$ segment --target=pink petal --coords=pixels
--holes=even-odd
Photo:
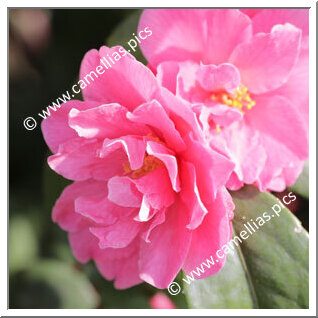
[[[244,120],[236,123],[224,129],[219,133],[215,135],[214,139],[221,139],[225,141],[228,155],[235,164],[235,168],[233,174],[235,174],[237,178],[232,175],[231,179],[227,184],[228,187],[233,190],[237,188],[242,180],[245,184],[252,184],[256,181],[264,167],[266,160],[266,153],[261,143],[259,133],[252,128]],[[214,143],[212,139],[210,143]]]
[[[156,293],[155,295],[151,297],[149,301],[151,308],[156,309],[175,309],[177,308],[167,295],[166,295],[163,293]]]
[[[116,289],[125,289],[142,283],[142,281],[139,277],[138,262],[139,255],[138,252],[138,248],[134,247],[133,254],[130,250],[129,254],[122,258],[110,261],[106,255],[106,259],[100,258],[95,260],[96,265],[101,274],[108,280],[116,280],[114,285]],[[127,248],[123,248],[125,249],[120,250],[127,250]],[[129,250],[133,249],[129,247]],[[128,257],[126,256],[131,255]]]
[[[96,237],[89,232],[88,228],[87,228],[80,231],[72,233],[72,232],[68,234],[70,245],[73,253],[75,257],[79,262],[84,263],[88,262],[91,258],[93,258],[95,252],[94,251],[98,245],[98,241]]]
[[[152,285],[158,288],[167,288],[168,286],[173,280],[181,268],[187,253],[190,244],[191,232],[185,228],[189,221],[189,219],[187,208],[183,203],[179,202],[170,207],[166,213],[166,221],[152,231],[150,238],[151,242],[148,243],[141,241],[140,260],[139,266],[140,270],[140,278]]]
[[[254,17],[252,21],[253,25],[253,29],[254,33],[264,32],[269,33],[274,25],[278,24],[282,24],[289,23],[301,29],[304,36],[309,34],[309,9],[266,9],[261,12]]]
[[[175,198],[175,194],[172,188],[171,184],[167,170],[163,167],[158,167],[156,170],[152,171],[138,179],[132,179],[132,182],[134,182],[138,190],[145,195],[147,199],[147,203],[151,205],[153,208],[158,210],[164,207],[168,207],[174,202]]]
[[[181,171],[182,169],[182,177],[183,185],[181,195],[181,197],[191,212],[191,218],[190,223],[186,226],[191,230],[197,228],[202,222],[205,216],[208,212],[204,204],[201,200],[199,191],[197,187],[196,180],[196,172],[192,163],[182,162]]]
[[[72,108],[76,108],[80,110],[84,110],[98,106],[98,103],[94,102],[85,102],[74,100],[62,104],[60,108],[55,112],[51,110],[51,116],[42,121],[41,125],[44,138],[51,151],[54,153],[56,153],[60,144],[64,143],[78,136],[75,130],[69,127],[68,120],[68,114]]]
[[[252,33],[251,22],[249,18],[238,10],[222,9],[205,10],[201,9],[175,9],[177,10],[167,9],[160,10],[156,9],[144,10],[140,20],[138,30],[142,30],[148,27],[152,31],[152,35],[145,41],[141,43],[141,48],[143,53],[151,65],[155,67],[162,62],[167,61],[181,61],[190,60],[199,62],[201,61],[206,64],[218,64],[224,62],[238,44],[249,39]]]
[[[146,143],[143,138],[141,138],[138,136],[124,136],[117,139],[110,140],[106,139],[103,144],[102,148],[100,151],[100,157],[105,158],[114,151],[118,149],[123,149],[128,157],[129,164],[131,169],[134,170],[138,169],[142,167],[145,155],[146,147]]]
[[[142,135],[152,132],[147,127],[133,123],[126,118],[127,108],[115,103],[113,104],[102,105],[97,107],[82,111],[76,109],[72,109],[69,114],[69,125],[77,132],[79,136],[87,138],[116,138],[121,136],[131,134],[138,135]]]
[[[226,127],[238,121],[242,120],[243,116],[241,112],[237,108],[229,107],[223,104],[217,104],[214,106],[207,107],[203,105],[195,105],[194,110],[198,115],[204,131],[209,131],[211,127],[211,120],[216,126],[217,124],[222,127]]]
[[[95,50],[89,51],[84,57],[81,65],[80,74],[80,79],[83,80],[86,76],[92,72],[96,72],[97,66],[102,66],[105,72],[95,79],[95,74],[90,75],[94,78],[94,82],[88,77],[90,84],[83,91],[84,100],[91,100],[103,103],[111,103],[116,102],[132,110],[139,105],[151,99],[158,85],[154,76],[150,70],[128,53],[118,53],[122,48],[118,46],[110,48],[102,46],[99,51]],[[109,61],[109,57],[115,54],[116,51],[121,57],[116,63],[107,69],[104,67],[101,61],[104,58]]]
[[[309,129],[309,50],[306,49],[302,49],[298,60],[296,65],[293,69],[288,81],[276,90],[270,93],[274,95],[280,95],[285,97],[290,100],[293,106],[298,109],[301,117],[303,118],[306,128]]]
[[[265,10],[263,9],[240,9],[240,11],[247,15],[251,18],[252,18],[256,15]]]
[[[124,207],[134,207],[139,208],[141,204],[142,199],[142,195],[140,193],[137,189],[134,183],[127,177],[123,177],[115,176],[108,181],[108,199],[118,205]]]
[[[191,135],[190,135],[185,138],[185,140],[187,147],[186,151],[183,152],[183,158],[194,165],[196,169],[197,180],[197,184],[201,197],[204,202],[209,202],[213,201],[220,187],[223,187],[234,167],[234,164],[228,158],[212,149],[205,147],[205,145],[195,141]]]
[[[145,241],[145,242],[150,243],[150,236],[152,232],[152,230],[156,228],[159,225],[165,222],[165,217],[166,209],[163,209],[158,212],[157,212],[151,221],[151,222],[147,230],[143,232],[141,236]]]
[[[267,153],[267,159],[264,168],[261,173],[256,183],[260,190],[261,191],[271,190],[276,191],[281,191],[287,187],[288,183],[294,183],[291,181],[295,181],[297,176],[297,168],[299,162],[299,158],[293,153],[282,143],[274,137],[268,134],[261,134],[261,141],[262,145]],[[285,171],[293,171],[294,168],[296,168],[296,173],[287,176],[285,181]],[[294,176],[295,180],[291,180],[292,176]],[[280,154],[279,156],[276,154]]]
[[[87,181],[79,182],[75,182],[65,188],[53,207],[52,216],[53,221],[58,223],[61,228],[65,230],[73,232],[78,231],[89,225],[89,224],[94,224],[84,217],[76,213],[75,212],[75,207],[74,203],[77,198],[81,196],[85,196],[98,199],[107,196],[107,186],[106,182],[100,181],[89,180]]]
[[[176,62],[166,62],[160,63],[157,69],[157,77],[161,85],[166,88],[171,92],[176,95],[176,88],[177,78],[179,71],[179,66],[180,64]]]
[[[241,43],[249,41],[252,35],[252,28],[251,21],[248,16],[247,16],[238,10],[230,9],[212,9],[207,11],[206,20],[200,24],[206,23],[206,36],[205,51],[206,61],[202,61],[206,64],[219,64],[229,60],[229,58],[234,49]]]
[[[231,230],[230,215],[234,209],[234,205],[228,192],[223,188],[218,194],[215,201],[207,206],[209,212],[208,212],[202,223],[197,229],[193,231],[191,245],[185,262],[182,269],[189,275],[193,270],[197,271],[197,266],[199,269],[204,261],[207,265],[207,259],[211,261],[211,255],[215,263],[210,268],[204,267],[205,271],[199,278],[205,278],[217,273],[224,265],[226,257],[222,258],[217,258],[216,252],[221,249],[223,245],[227,244],[231,236]]]
[[[85,217],[100,225],[105,226],[115,223],[117,221],[118,207],[107,200],[107,196],[101,198],[97,198],[85,197],[79,196],[75,201],[75,212],[80,214]]]
[[[169,117],[173,121],[174,125],[181,136],[183,137],[191,132],[196,140],[203,141],[203,134],[195,114],[191,108],[191,104],[178,98],[166,89],[162,87],[160,94],[156,95],[156,100],[163,106]],[[184,149],[184,145],[183,147],[180,151]]]
[[[164,146],[163,145],[156,142],[148,141],[147,144],[147,154],[152,155],[157,158],[164,163],[165,166],[168,172],[172,186],[173,190],[179,193],[180,189],[180,182],[178,174],[178,169],[177,160],[173,153],[168,149]]]
[[[293,108],[289,100],[281,96],[272,96],[268,97],[257,97],[256,102],[257,106],[247,113],[247,118],[251,125],[262,134],[267,135],[286,147],[300,159],[307,159],[309,150],[308,147],[308,138],[307,131],[299,112]],[[269,148],[267,152],[271,152]]]
[[[131,113],[127,113],[127,118],[134,122],[139,123],[146,124],[158,131],[158,135],[164,139],[168,145],[174,149],[179,150],[184,148],[184,143],[179,133],[176,129],[172,120],[168,116],[163,107],[155,100],[144,104],[140,106]]]
[[[105,180],[115,175],[122,175],[124,171],[122,163],[128,159],[121,149],[114,152],[105,158],[101,158],[98,156],[98,152],[101,147],[101,143],[93,139],[87,140],[79,139],[74,139],[59,147],[58,154],[48,157],[48,163],[51,168],[52,169],[66,178],[73,180],[79,181],[93,178],[101,180]]]
[[[248,88],[251,93],[259,94],[274,90],[286,82],[298,58],[300,47],[301,31],[289,24],[275,26],[269,34],[256,34],[251,41],[237,46],[230,58],[230,62],[234,64],[241,72],[242,83]]]
[[[148,9],[143,11],[139,22],[138,33],[147,27],[152,31],[152,35],[140,44],[143,54],[153,67],[157,67],[158,64],[164,61],[178,61],[190,59],[195,60],[201,60],[204,50],[204,24],[202,20],[205,14],[205,10],[200,10],[160,9]]]
[[[234,90],[239,86],[240,82],[240,74],[237,68],[233,65],[227,63],[225,64],[221,64],[217,66],[215,65],[201,65],[197,72],[197,79],[198,81],[204,89],[211,92],[215,92],[220,90],[224,90],[230,93],[234,93]]]
[[[90,227],[89,229],[92,234],[96,236],[99,240],[99,246],[101,249],[110,247],[113,248],[121,248],[125,247],[130,244],[139,232],[143,226],[141,223],[130,220],[122,219],[112,225],[104,227]]]

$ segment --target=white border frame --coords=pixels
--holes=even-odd
[[[310,166],[310,175],[309,184],[310,190],[309,213],[310,219],[309,248],[310,252],[309,259],[309,301],[310,309],[258,309],[254,310],[248,309],[185,309],[173,310],[168,309],[163,311],[158,309],[7,309],[8,292],[7,285],[8,269],[3,257],[0,266],[1,279],[0,290],[0,316],[7,316],[127,316],[161,316],[165,315],[182,316],[204,316],[208,315],[219,316],[297,316],[316,316],[316,5],[316,1],[272,0],[263,1],[243,0],[239,1],[229,0],[223,0],[221,4],[210,0],[182,1],[160,0],[153,1],[137,0],[130,2],[122,0],[117,0],[113,3],[103,0],[89,0],[90,7],[84,8],[155,7],[220,7],[269,7],[310,7],[310,52],[309,56],[310,74],[309,86],[310,90],[310,156],[309,160]],[[8,208],[7,194],[8,190],[8,182],[2,177],[0,196],[2,204],[0,240],[1,254],[7,256],[8,236],[8,216],[5,212]],[[7,8],[25,7],[26,2],[21,0],[11,0],[1,4],[0,19],[0,31],[2,43],[7,43]],[[74,0],[49,0],[45,2],[38,0],[27,1],[28,7],[37,7],[41,8],[50,7],[76,8],[80,3]],[[8,150],[8,110],[3,102],[0,111],[0,116],[2,123],[0,127],[0,135],[1,145]],[[1,81],[1,96],[5,96],[8,105],[8,61],[7,52],[2,48],[1,53],[2,78],[6,77],[7,86]],[[6,169],[8,178],[8,155],[1,154],[1,164],[2,176],[6,176]]]

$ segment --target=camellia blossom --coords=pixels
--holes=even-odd
[[[107,280],[115,280],[115,288],[127,288],[145,281],[159,288],[166,288],[181,269],[188,273],[212,255],[231,238],[232,199],[224,186],[235,165],[224,155],[209,147],[204,137],[196,116],[187,102],[182,101],[160,85],[151,71],[128,53],[83,91],[84,101],[70,101],[41,123],[44,137],[53,154],[48,160],[49,166],[62,176],[75,182],[65,189],[53,208],[53,220],[69,233],[69,241],[75,256],[81,263],[93,259],[101,273]],[[116,48],[101,47],[100,51],[91,49],[85,56],[81,64],[80,79],[96,69],[103,56],[112,55]],[[211,276],[221,269],[226,260],[222,259],[201,277]]]
[[[157,293],[151,297],[149,301],[149,303],[152,309],[177,309],[177,308],[171,300],[166,294],[162,293]]]
[[[139,29],[149,26],[153,33],[151,39],[140,44],[142,51],[161,84],[167,88],[179,98],[190,102],[211,147],[229,157],[235,164],[235,168],[226,186],[232,190],[238,190],[244,183],[257,185],[261,191],[268,190],[283,191],[287,185],[292,185],[302,170],[303,163],[308,157],[308,10],[294,9],[235,10],[231,9],[174,9],[150,9],[144,11],[140,20]]]

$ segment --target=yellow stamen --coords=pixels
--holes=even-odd
[[[226,105],[230,107],[236,108],[240,110],[242,114],[244,114],[246,110],[250,110],[254,107],[256,103],[255,102],[251,97],[248,91],[247,87],[241,84],[234,92],[233,94],[225,93],[224,92],[214,93],[211,94],[211,98],[213,101],[217,101]]]
[[[138,179],[155,170],[159,167],[163,165],[162,161],[161,161],[157,158],[151,155],[146,155],[143,162],[143,166],[141,168],[134,170],[132,170],[129,163],[128,162],[124,162],[123,164],[124,172],[130,177],[134,179]]]

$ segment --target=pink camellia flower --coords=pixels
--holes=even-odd
[[[145,66],[134,59],[130,54],[126,54],[82,91],[85,101],[69,101],[42,123],[44,137],[53,154],[48,160],[49,166],[58,173],[75,182],[65,189],[53,208],[53,220],[69,233],[70,244],[77,259],[81,262],[94,260],[101,274],[108,280],[115,280],[115,288],[127,288],[145,281],[159,288],[166,288],[182,268],[188,273],[212,255],[231,238],[230,220],[232,216],[233,204],[230,196],[224,186],[234,167],[233,163],[222,154],[210,148],[204,139],[196,117],[189,105],[178,99],[166,89],[161,87],[152,72]],[[118,47],[89,51],[82,61],[80,79],[95,70],[101,70],[99,65],[101,57],[112,56]],[[224,263],[223,259],[205,274],[206,277],[218,272]]]
[[[160,10],[144,10],[140,20],[139,28],[149,27],[154,35],[141,44],[142,51],[149,62],[149,67],[155,71],[161,84],[178,97],[191,103],[193,109],[212,148],[221,151],[235,162],[235,168],[227,184],[228,188],[235,190],[241,188],[244,183],[257,185],[261,191],[268,190],[282,191],[287,185],[292,185],[302,170],[303,161],[308,158],[308,10],[282,9],[246,10],[242,12],[234,9],[212,9],[208,10],[168,9]]]
[[[166,294],[162,293],[156,293],[155,295],[150,298],[149,302],[152,309],[177,309],[177,308],[171,300]]]

